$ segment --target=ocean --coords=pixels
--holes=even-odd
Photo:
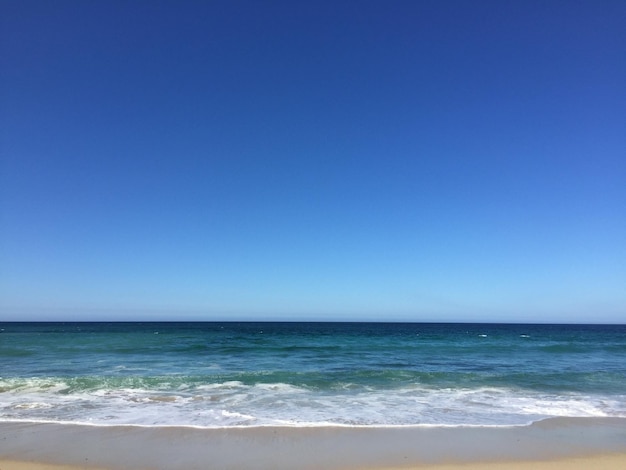
[[[22,323],[0,322],[0,421],[83,423],[100,425],[129,424],[155,426],[181,425],[213,428],[251,426],[313,426],[524,425],[550,417],[626,417],[626,325],[443,324],[421,323],[180,322],[138,323]]]

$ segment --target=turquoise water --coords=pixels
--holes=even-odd
[[[626,325],[556,325],[345,323],[0,323],[0,420],[32,420],[86,422],[99,424],[192,425],[203,426],[312,425],[523,424],[551,416],[626,416]]]

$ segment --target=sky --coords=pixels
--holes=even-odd
[[[0,320],[352,320],[357,321],[626,322],[626,1],[450,1],[324,1],[59,1],[0,0]]]

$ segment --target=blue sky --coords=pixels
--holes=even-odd
[[[626,316],[626,36],[623,25],[626,3],[620,1],[214,1],[210,2],[104,1],[1,1],[0,64],[0,319],[124,320],[187,319],[625,322]]]

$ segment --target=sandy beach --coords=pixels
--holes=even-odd
[[[626,418],[553,418],[529,426],[499,427],[253,427],[215,429],[184,427],[99,426],[70,424],[5,422],[0,425],[0,470],[139,469],[297,469],[355,469],[436,468],[441,470],[485,468],[521,469],[532,468],[558,469],[597,468],[613,469],[626,468]]]
[[[388,467],[380,470],[389,470],[401,468],[405,469],[436,470],[477,470],[481,469],[490,470],[527,470],[531,469],[548,470],[586,470],[590,469],[621,470],[626,467],[626,453],[616,455],[602,455],[573,459],[562,459],[542,461],[518,461],[486,462],[455,464],[422,465],[411,467]],[[98,467],[57,465],[33,462],[21,462],[0,460],[0,469],[5,470],[98,470]]]

